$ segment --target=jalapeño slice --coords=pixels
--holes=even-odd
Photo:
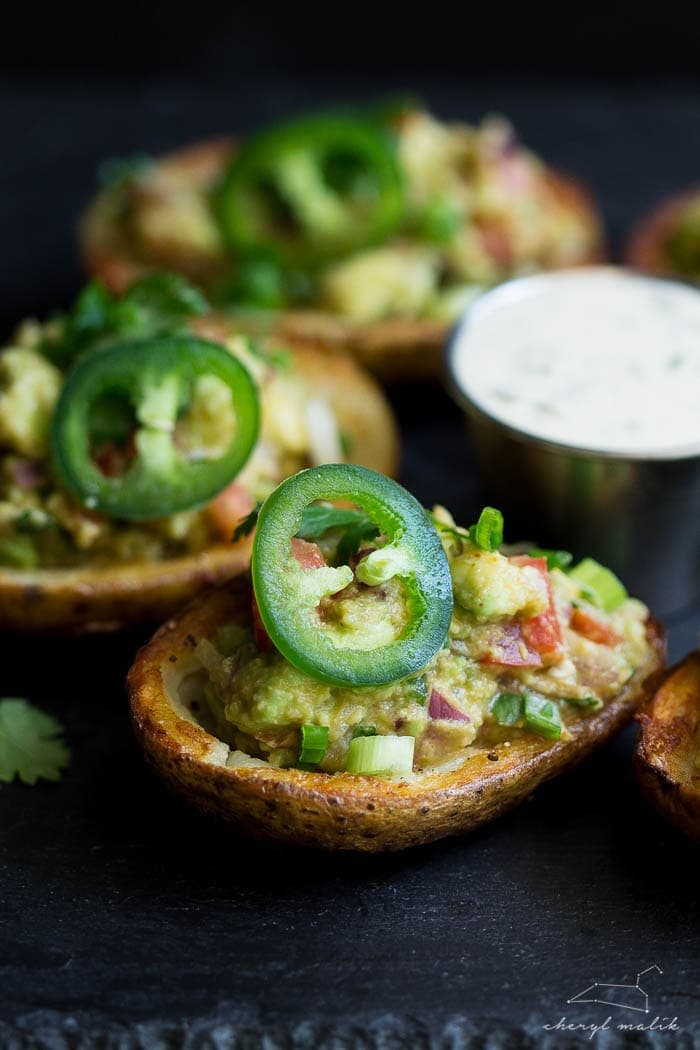
[[[244,365],[221,345],[186,335],[111,345],[82,358],[69,371],[53,416],[51,438],[53,463],[59,482],[86,507],[116,518],[132,520],[159,518],[206,503],[219,493],[242,469],[256,441],[259,427],[259,400],[256,385]],[[226,411],[229,428],[215,426],[220,440],[212,447],[210,431],[199,444],[181,440],[198,382],[208,382],[203,395],[210,391],[212,381]],[[110,446],[119,469],[105,469],[98,452]]]
[[[386,132],[370,121],[340,116],[316,116],[273,127],[250,139],[236,156],[217,191],[216,206],[223,233],[231,248],[240,256],[270,249],[286,264],[315,265],[383,240],[395,229],[403,215],[403,187],[392,144]]]
[[[338,686],[374,686],[400,680],[422,669],[441,648],[450,624],[453,598],[449,567],[438,534],[418,501],[397,483],[367,468],[345,464],[333,464],[307,469],[281,483],[266,500],[259,514],[252,555],[252,581],[262,623],[279,652],[295,667],[319,681]],[[304,568],[292,554],[291,541],[299,532],[305,508],[318,500],[338,500],[358,506],[372,519],[386,544],[380,550],[395,550],[396,577],[402,584],[404,622],[396,639],[372,645],[372,636],[349,639],[325,622],[318,607],[322,599],[341,590],[354,578],[348,565]]]

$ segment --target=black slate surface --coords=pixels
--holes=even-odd
[[[643,803],[631,778],[631,730],[508,816],[467,837],[391,857],[330,856],[251,843],[171,799],[143,766],[129,730],[122,682],[139,636],[71,641],[1,638],[0,695],[25,695],[65,719],[74,762],[62,784],[32,788],[0,785],[0,1047],[444,1046],[453,1047],[700,1045],[700,969],[697,849],[662,823]],[[250,126],[288,109],[395,88],[397,83],[345,78],[322,84],[278,79],[234,91],[224,84],[135,81],[127,85],[0,82],[0,141],[13,144],[0,164],[0,204],[6,258],[0,274],[0,324],[5,332],[18,317],[68,301],[80,281],[70,226],[91,188],[95,163],[105,156],[173,146],[191,136]],[[472,117],[491,108],[509,112],[528,143],[589,180],[598,192],[615,239],[657,195],[696,178],[700,167],[700,91],[688,84],[562,87],[430,79],[416,85],[442,113]],[[467,515],[479,500],[459,416],[439,390],[396,388],[393,393],[405,434],[405,481],[425,503],[441,499]],[[664,971],[640,982],[649,994],[649,1014],[598,1004],[566,1003],[594,981],[634,984],[636,973],[654,964]],[[696,644],[700,612],[692,610],[669,623],[672,658]],[[656,1017],[677,1020],[669,1033],[620,1031],[618,1025],[650,1025]],[[552,1029],[564,1017],[579,1030]]]

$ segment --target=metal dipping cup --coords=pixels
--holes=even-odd
[[[555,273],[515,279],[483,295],[471,306],[454,330],[445,351],[446,374],[451,394],[464,411],[470,427],[485,501],[503,510],[508,540],[525,539],[546,547],[570,550],[576,558],[589,555],[618,572],[630,593],[644,600],[657,615],[667,616],[700,602],[700,393],[698,389],[698,439],[696,447],[676,452],[667,449],[657,454],[608,453],[546,440],[504,423],[488,413],[460,385],[454,361],[467,329],[487,313],[557,277]]]

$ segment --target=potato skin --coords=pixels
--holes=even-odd
[[[669,672],[652,698],[636,717],[640,726],[634,761],[637,778],[646,797],[662,816],[688,835],[700,840],[700,770],[694,765],[700,736],[700,652],[693,652]]]
[[[684,278],[674,267],[666,252],[666,242],[686,204],[700,194],[700,186],[696,186],[691,189],[668,197],[660,203],[641,220],[633,229],[626,243],[623,255],[625,264],[633,268],[659,276]]]
[[[291,310],[278,315],[273,334],[297,343],[337,348],[348,352],[381,378],[392,380],[435,378],[440,375],[443,348],[452,324],[432,319],[391,318],[374,322],[359,323],[316,310]],[[89,274],[100,279],[112,291],[121,293],[131,281],[149,271],[134,253],[114,221],[107,192],[97,195],[80,220],[78,233],[83,263]],[[566,174],[548,168],[546,176],[551,189],[561,202],[579,215],[590,231],[591,249],[575,262],[577,266],[604,261],[606,257],[601,220],[592,198],[581,182]],[[195,184],[209,186],[232,157],[235,149],[234,139],[216,139],[193,144],[164,157],[161,163],[171,171],[191,177]],[[192,272],[187,275],[195,281],[203,275]]]
[[[141,622],[157,624],[201,590],[246,570],[249,561],[251,544],[215,544],[199,553],[151,563],[126,563],[103,567],[22,571],[0,568],[0,629],[58,631],[75,633],[112,631]],[[398,431],[393,414],[378,384],[347,356],[306,347],[294,351],[295,366],[312,391],[326,398],[334,410],[340,429],[353,438],[353,460],[388,475],[397,474],[399,455]]]
[[[328,849],[372,852],[398,850],[464,832],[495,817],[524,800],[539,784],[575,764],[627,722],[654,682],[665,660],[664,632],[659,625],[650,621],[647,634],[654,648],[647,667],[642,668],[616,698],[596,714],[571,725],[572,739],[551,744],[534,737],[484,750],[459,767],[440,773],[424,774],[405,782],[367,778],[344,773],[331,775],[265,767],[229,767],[224,764],[228,748],[171,704],[161,669],[187,668],[188,658],[200,638],[212,636],[218,624],[249,620],[250,584],[241,577],[203,595],[165,624],[139,653],[127,678],[135,732],[148,759],[169,786],[199,808],[222,817],[253,836]]]

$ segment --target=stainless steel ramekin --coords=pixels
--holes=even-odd
[[[470,425],[485,502],[501,508],[506,518],[507,538],[534,540],[544,546],[568,549],[578,558],[588,554],[617,571],[631,592],[646,602],[659,615],[669,615],[700,601],[700,447],[677,455],[672,451],[651,455],[615,454],[571,446],[541,439],[502,422],[484,411],[457,383],[454,365],[456,350],[465,327],[476,322],[480,311],[496,308],[510,287],[520,293],[524,283],[547,281],[549,274],[516,279],[479,298],[458,323],[446,347],[445,364],[450,393],[465,412]],[[698,390],[698,428],[700,433],[700,394]]]

